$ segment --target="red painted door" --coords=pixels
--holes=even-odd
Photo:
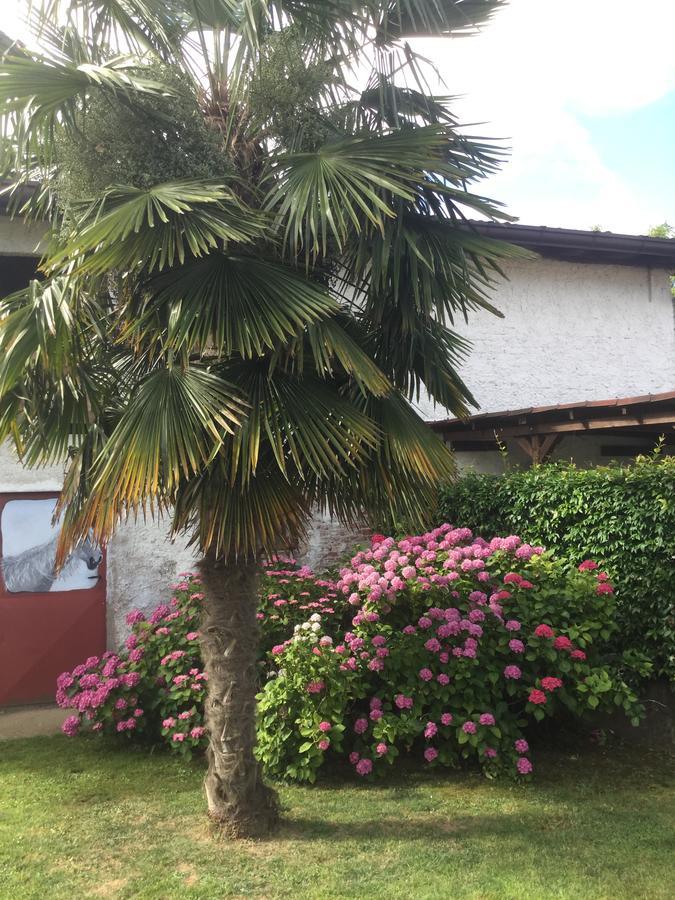
[[[0,495],[0,706],[54,700],[56,676],[93,655],[100,655],[106,648],[106,610],[105,557],[98,548],[86,541],[72,553],[58,576],[54,570],[55,545],[58,529],[50,524],[57,493],[8,493]]]

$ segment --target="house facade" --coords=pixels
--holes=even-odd
[[[458,323],[457,330],[474,344],[461,372],[480,407],[469,423],[448,423],[448,412],[423,399],[418,405],[421,413],[454,448],[459,468],[500,473],[508,459],[509,465],[528,465],[532,459],[514,434],[513,415],[560,404],[570,409],[591,402],[611,404],[615,399],[632,399],[675,391],[675,299],[671,292],[671,273],[675,267],[675,241],[642,237],[529,226],[524,225],[478,225],[480,230],[531,250],[538,258],[505,262],[505,278],[496,287],[492,301],[505,318],[481,311],[472,315],[469,323]],[[629,429],[585,429],[561,431],[548,456],[584,464],[606,462],[613,458],[649,450],[662,432],[669,441],[674,431],[665,421],[661,433],[636,425]],[[494,439],[495,431],[507,453],[506,459]],[[483,432],[491,426],[492,439]]]
[[[674,429],[669,421],[645,424],[644,404],[629,411],[617,407],[614,417],[631,429],[585,427],[580,416],[585,402],[659,394],[675,389],[675,318],[669,275],[675,268],[675,241],[555,229],[483,224],[476,228],[532,250],[538,256],[505,264],[505,278],[496,285],[493,300],[503,319],[481,311],[456,328],[474,343],[461,373],[480,405],[477,416],[464,423],[448,418],[448,412],[422,399],[417,408],[455,449],[459,467],[498,472],[505,463],[494,439],[498,434],[515,464],[532,462],[527,448],[585,463],[604,459],[606,453],[635,447],[637,452],[652,445],[660,428],[671,437]],[[182,542],[169,542],[163,521],[131,522],[122,526],[102,557],[91,548],[81,548],[58,578],[45,577],[53,547],[51,516],[63,479],[63,468],[24,469],[8,446],[0,449],[0,705],[49,699],[56,674],[89,656],[120,645],[126,633],[126,614],[134,609],[149,610],[168,598],[179,573],[195,568],[195,556]],[[0,208],[0,294],[5,295],[25,284],[34,273],[43,232],[6,217]],[[354,542],[354,534],[326,519],[317,519],[301,558],[315,568],[338,559]],[[544,428],[561,428],[554,440]],[[556,413],[532,413],[548,405]],[[606,424],[610,416],[593,418]]]

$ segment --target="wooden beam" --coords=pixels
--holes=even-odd
[[[530,458],[532,465],[539,464],[545,462],[557,443],[561,439],[561,435],[557,434],[541,435],[536,434],[534,435],[522,437],[516,435],[515,440],[518,444]]]
[[[533,435],[561,434],[576,432],[592,433],[600,429],[616,430],[626,428],[663,425],[663,431],[667,433],[675,428],[675,411],[668,414],[646,414],[640,417],[628,416],[586,420],[574,420],[566,422],[552,422],[530,425],[493,426],[488,428],[467,427],[460,430],[449,429],[446,431],[438,430],[446,440],[476,440],[495,441],[495,432],[500,438],[513,437],[527,437]]]

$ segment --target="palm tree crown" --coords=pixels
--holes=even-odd
[[[190,531],[201,549],[228,558],[249,557],[297,538],[314,506],[324,507],[348,522],[363,516],[425,519],[437,480],[452,475],[451,454],[426,428],[409,403],[423,390],[458,415],[473,399],[456,371],[468,345],[453,329],[454,320],[489,305],[488,289],[501,257],[516,251],[482,237],[463,225],[465,214],[503,218],[497,206],[468,188],[499,165],[501,152],[490,142],[461,135],[445,99],[428,94],[423,65],[406,41],[412,35],[465,32],[493,14],[499,0],[45,0],[34,18],[40,53],[15,44],[6,52],[0,72],[5,124],[5,170],[14,187],[37,181],[40,186],[22,212],[50,218],[51,236],[40,279],[3,302],[0,312],[0,438],[12,437],[27,464],[69,461],[61,505],[65,515],[64,542],[74,542],[90,530],[105,542],[121,519],[142,510],[170,510],[174,531]]]

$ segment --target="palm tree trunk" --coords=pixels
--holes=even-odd
[[[218,561],[208,553],[199,565],[206,594],[204,617],[201,630],[201,647],[208,678],[208,689],[205,712],[205,723],[209,734],[208,767],[205,784],[209,815],[228,836],[236,838],[261,836],[270,832],[278,821],[277,794],[263,783],[260,765],[253,753],[256,740],[256,714],[258,630],[256,612],[258,569],[255,564]]]

